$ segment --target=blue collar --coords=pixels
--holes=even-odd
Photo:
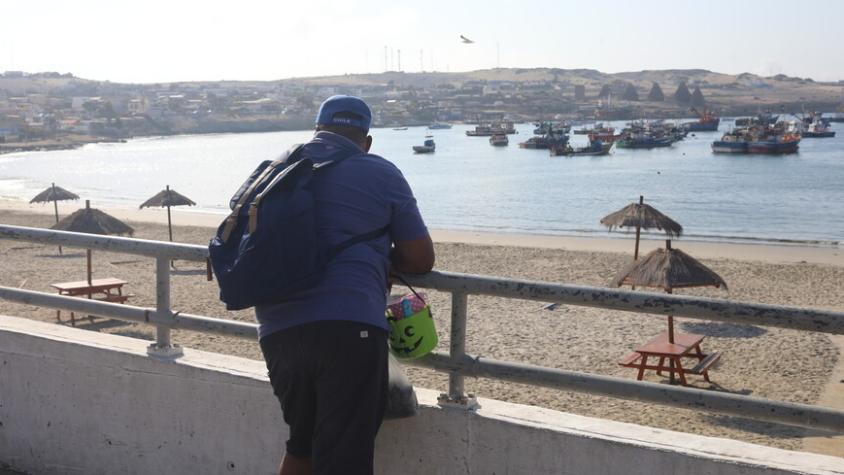
[[[366,153],[359,145],[344,136],[328,131],[317,131],[314,136],[313,141],[319,141],[340,147],[347,148],[351,147],[353,152],[360,153]]]

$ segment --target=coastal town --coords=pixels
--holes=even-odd
[[[352,94],[366,99],[373,109],[373,123],[382,127],[425,125],[437,122],[480,123],[499,120],[520,122],[548,120],[575,121],[653,119],[695,117],[692,108],[707,107],[722,116],[753,115],[767,111],[797,113],[802,110],[839,111],[844,103],[844,84],[783,76],[763,77],[751,74],[728,75],[702,70],[672,70],[609,74],[591,70],[497,68],[465,73],[407,73],[393,70],[384,73],[265,81],[184,82],[155,84],[124,84],[78,78],[69,73],[7,71],[0,76],[0,152],[73,148],[88,142],[119,141],[138,136],[209,133],[299,130],[311,128],[313,115],[322,99],[334,94]]]

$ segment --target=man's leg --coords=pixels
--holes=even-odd
[[[302,458],[294,456],[288,453],[287,452],[284,456],[279,469],[279,475],[308,475],[312,474],[312,466],[310,458]]]
[[[367,475],[373,473],[374,440],[382,422],[386,406],[388,378],[387,359],[387,333],[383,329],[353,322],[338,321],[334,322],[319,322],[322,328],[319,344],[321,357],[317,371],[316,388],[317,402],[312,455],[314,474],[330,474]]]
[[[279,399],[285,421],[290,428],[290,436],[286,444],[286,452],[279,469],[281,475],[311,475],[311,458],[316,398],[312,377],[313,361],[309,356],[306,349],[311,343],[306,340],[309,332],[301,327],[295,327],[269,335],[261,340],[261,348],[266,361],[269,376],[275,395]]]

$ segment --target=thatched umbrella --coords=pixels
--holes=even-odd
[[[623,285],[640,286],[664,289],[668,293],[673,293],[673,289],[679,288],[712,286],[719,288],[727,289],[727,284],[719,275],[689,255],[678,249],[672,249],[670,240],[666,240],[666,248],[654,250],[640,260],[634,261],[621,270],[612,281],[612,285],[619,287]],[[674,335],[673,316],[668,315],[668,334],[670,343],[674,343]]]
[[[56,222],[59,223],[59,218],[57,206],[57,201],[72,200],[79,199],[79,196],[52,183],[50,187],[37,195],[29,203],[43,203],[52,201],[54,203],[55,217]],[[62,254],[62,249],[59,245],[59,254]]]
[[[127,234],[131,236],[135,230],[121,221],[97,209],[90,208],[90,200],[85,200],[85,208],[79,210],[64,218],[53,226],[52,229],[93,234],[107,235],[116,234]],[[90,285],[92,279],[91,260],[91,250],[87,249],[87,280]]]
[[[169,188],[167,184],[165,189],[152,197],[139,206],[139,210],[145,207],[167,207],[168,226],[169,238],[171,242],[173,241],[170,206],[181,206],[183,205],[192,206],[197,204],[193,201]]]
[[[608,215],[601,219],[600,223],[606,226],[611,230],[615,227],[635,227],[636,231],[634,254],[634,260],[638,259],[640,236],[641,229],[657,229],[663,231],[670,237],[679,237],[682,233],[682,226],[667,216],[663,214],[651,206],[643,203],[643,196],[640,196],[639,203],[633,203],[615,212]]]

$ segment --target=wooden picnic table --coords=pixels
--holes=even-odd
[[[129,282],[124,280],[115,278],[104,278],[102,279],[92,279],[90,283],[86,280],[51,284],[52,287],[58,290],[59,295],[76,296],[80,297],[85,296],[90,299],[119,303],[124,303],[132,296],[122,294],[122,287]],[[71,324],[75,327],[75,317],[74,312],[71,312]],[[57,320],[61,322],[60,314],[62,310],[57,310]]]
[[[619,365],[638,369],[637,380],[642,380],[646,369],[655,370],[661,375],[663,371],[669,372],[672,383],[676,372],[682,385],[687,385],[686,374],[693,374],[702,375],[705,381],[710,382],[708,375],[708,369],[720,359],[720,352],[714,352],[707,355],[702,352],[700,345],[705,336],[691,333],[675,333],[675,342],[670,344],[667,332],[663,332],[628,355],[620,361]],[[685,368],[682,363],[683,358],[697,359],[696,366],[689,368]],[[658,364],[648,364],[649,359],[659,358]]]

